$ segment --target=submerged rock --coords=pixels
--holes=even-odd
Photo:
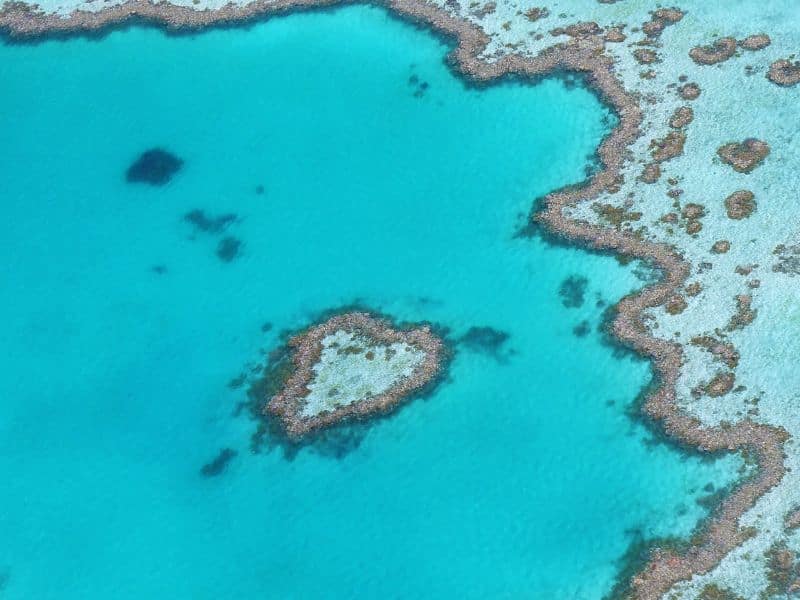
[[[142,153],[139,157],[128,169],[126,173],[126,180],[130,183],[145,183],[156,186],[162,186],[168,183],[175,174],[181,169],[183,162],[180,158],[160,148],[153,148]]]

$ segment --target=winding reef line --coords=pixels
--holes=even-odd
[[[491,63],[479,58],[491,40],[479,27],[422,0],[364,0],[385,7],[404,18],[454,38],[458,43],[447,58],[453,68],[468,80],[483,84],[510,75],[533,79],[558,71],[571,71],[585,75],[590,85],[619,115],[619,124],[597,149],[603,169],[582,186],[568,188],[547,195],[544,209],[534,217],[562,237],[583,246],[647,260],[662,270],[662,280],[622,299],[616,306],[617,314],[611,328],[618,339],[652,360],[658,386],[646,399],[642,410],[648,418],[660,422],[667,436],[706,452],[725,451],[747,451],[755,455],[758,468],[756,475],[740,485],[723,501],[705,527],[701,543],[682,554],[655,548],[644,568],[630,580],[628,595],[638,600],[658,600],[677,583],[712,569],[721,559],[749,537],[748,531],[739,527],[738,520],[763,495],[780,482],[785,472],[783,444],[789,437],[784,429],[744,420],[735,425],[704,428],[701,423],[678,408],[675,389],[683,356],[680,345],[651,336],[641,317],[646,309],[660,306],[685,283],[691,267],[673,247],[644,241],[631,234],[571,219],[563,214],[565,208],[594,199],[613,186],[620,174],[624,152],[641,134],[642,112],[637,99],[626,91],[614,74],[613,61],[605,54],[575,43],[558,44],[529,59],[513,53]],[[347,4],[348,0],[258,0],[240,7],[229,4],[217,10],[197,10],[167,3],[153,4],[145,0],[129,0],[123,4],[94,12],[77,11],[67,16],[47,15],[21,2],[8,2],[0,13],[0,29],[14,39],[39,39],[54,35],[96,32],[131,21],[152,23],[177,31],[244,23],[283,12]]]

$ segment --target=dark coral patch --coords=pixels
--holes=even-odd
[[[572,329],[573,333],[576,337],[583,338],[587,336],[590,333],[591,329],[589,322],[587,320],[583,320]]]
[[[207,233],[216,234],[221,232],[237,219],[237,215],[232,213],[223,214],[216,217],[209,217],[202,209],[194,209],[184,215],[184,221],[194,226],[195,230]]]
[[[181,169],[183,162],[180,158],[160,148],[153,148],[142,153],[139,157],[128,169],[126,173],[126,180],[130,183],[145,183],[156,186],[162,186],[168,183],[175,174]]]
[[[469,350],[493,356],[499,359],[499,354],[510,337],[507,332],[498,330],[488,326],[472,327],[462,336],[457,341],[462,344]]]
[[[242,244],[242,242],[236,238],[228,236],[222,239],[217,246],[216,255],[224,262],[231,262],[239,255]]]
[[[577,308],[583,305],[585,299],[585,295],[588,284],[588,279],[582,276],[572,275],[564,280],[561,284],[558,292],[564,306],[568,308]]]
[[[204,477],[210,478],[220,475],[224,472],[230,461],[238,454],[235,450],[228,448],[222,448],[216,457],[206,464],[200,469],[200,474]]]

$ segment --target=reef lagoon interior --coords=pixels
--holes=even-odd
[[[3,376],[0,380],[0,540],[2,599],[33,598],[600,598],[614,586],[627,551],[638,539],[689,534],[707,512],[708,498],[739,475],[739,458],[701,459],[662,442],[636,417],[635,400],[650,378],[648,363],[609,346],[600,331],[604,310],[652,275],[645,267],[520,235],[535,198],[585,177],[595,148],[616,120],[580,82],[551,78],[530,86],[508,81],[479,90],[464,84],[444,63],[448,42],[372,7],[353,7],[281,17],[240,29],[172,36],[151,28],[131,27],[99,37],[0,45],[3,194]],[[291,457],[278,446],[250,453],[250,438],[257,424],[237,407],[248,394],[231,380],[263,363],[284,332],[301,329],[325,312],[356,303],[404,321],[430,321],[445,329],[456,351],[446,379],[428,398],[415,400],[366,428],[344,428],[337,447],[308,446]]]

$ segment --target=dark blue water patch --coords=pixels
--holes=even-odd
[[[158,265],[153,265],[150,269],[150,270],[153,274],[160,275],[164,275],[168,272],[168,268],[165,265],[161,264],[156,264]]]
[[[239,256],[243,245],[242,241],[232,236],[228,236],[220,240],[216,250],[216,254],[219,259],[224,262],[229,263],[231,262]]]
[[[588,278],[578,275],[571,275],[563,281],[560,285],[558,293],[561,298],[562,304],[567,308],[579,308],[584,304],[586,291],[588,284]]]
[[[165,186],[183,166],[183,160],[171,153],[160,148],[152,148],[142,153],[129,167],[126,172],[126,180],[130,183],[144,183],[155,186]]]
[[[183,220],[192,225],[195,231],[205,233],[214,234],[218,234],[224,231],[228,226],[237,221],[237,215],[233,213],[226,213],[213,217],[206,214],[204,210],[200,209],[194,209],[184,215]]]
[[[206,478],[216,477],[224,473],[232,459],[237,456],[238,453],[234,450],[230,448],[224,448],[219,451],[216,457],[204,465],[200,470],[201,475]]]

